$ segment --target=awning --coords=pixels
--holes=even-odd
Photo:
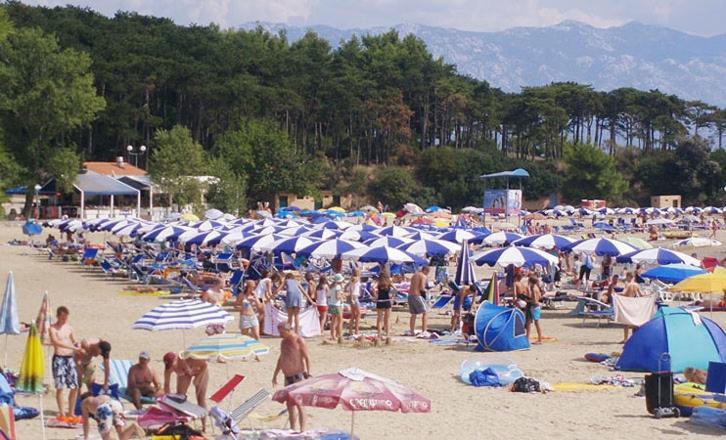
[[[92,171],[77,174],[74,184],[75,188],[83,192],[86,197],[91,196],[101,196],[138,195],[139,191],[132,187],[111,177],[99,174]]]
[[[124,176],[116,179],[123,183],[136,189],[145,191],[150,189],[153,184],[149,176]]]

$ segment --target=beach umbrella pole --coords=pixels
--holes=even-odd
[[[355,413],[355,412],[356,411],[351,411],[352,416],[351,417],[351,428],[350,435],[351,433],[351,438],[353,438],[354,434]]]
[[[44,403],[43,394],[42,392],[39,396],[40,402],[40,416],[42,431],[42,436],[43,440],[47,439],[46,438],[46,429],[44,415]]]
[[[4,353],[4,367],[7,367],[7,355],[8,339],[8,335],[6,332],[5,336]]]

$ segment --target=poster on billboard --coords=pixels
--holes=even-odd
[[[522,205],[522,190],[502,189],[485,190],[483,202],[483,208],[486,213],[492,215],[502,214],[509,215],[517,215],[520,213]]]

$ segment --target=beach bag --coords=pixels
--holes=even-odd
[[[512,391],[517,392],[527,392],[525,393],[540,392],[541,390],[540,382],[535,379],[527,377],[519,377],[513,384]]]

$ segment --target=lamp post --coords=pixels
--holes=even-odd
[[[36,216],[35,214],[36,220],[39,218],[40,205],[39,207],[39,192],[42,187],[38,184],[34,184],[34,193],[35,195],[34,200],[36,208]]]
[[[130,145],[129,144],[126,148],[126,149],[129,155],[134,157],[134,166],[138,167],[138,156],[141,155],[145,154],[147,148],[145,145],[141,145],[138,149],[139,151],[138,152],[134,152],[134,146]]]

